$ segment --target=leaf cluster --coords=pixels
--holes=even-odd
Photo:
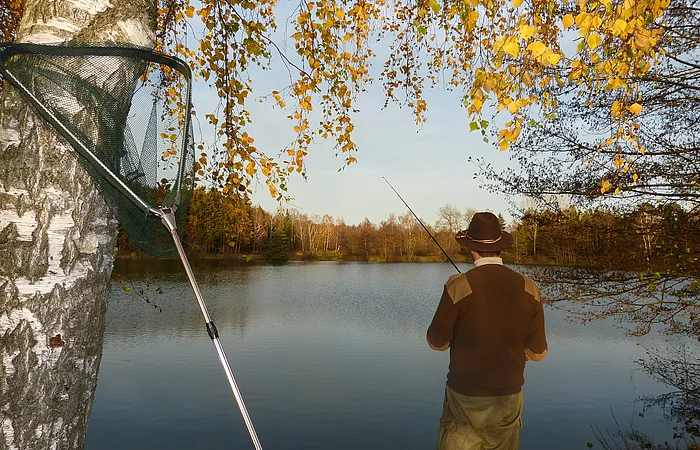
[[[0,42],[12,42],[15,40],[17,27],[23,12],[23,1],[19,0],[6,0],[0,3]],[[3,89],[3,83],[0,83],[0,96],[2,95]]]
[[[555,90],[560,100],[555,116],[547,118],[532,116],[526,121],[519,141],[513,145],[512,160],[516,168],[503,172],[496,172],[483,160],[478,162],[483,179],[494,189],[508,193],[522,193],[531,196],[566,194],[579,204],[589,204],[610,202],[632,206],[643,202],[680,203],[696,209],[700,203],[700,171],[697,154],[700,147],[696,131],[700,120],[700,66],[699,62],[700,18],[697,0],[676,0],[669,3],[662,18],[663,33],[656,42],[658,50],[655,64],[644,71],[627,74],[622,81],[635,87],[636,102],[626,107],[615,90],[601,90],[592,98],[569,84]],[[611,120],[611,111],[617,115],[618,120]],[[627,125],[620,128],[620,120],[626,121]]]
[[[238,2],[176,0],[160,4],[160,45],[188,59],[201,79],[211,84],[220,97],[219,109],[204,116],[216,132],[216,143],[200,165],[220,187],[244,189],[253,177],[263,176],[273,198],[286,198],[287,178],[295,172],[305,176],[305,158],[312,143],[331,139],[336,156],[343,155],[345,164],[355,163],[354,118],[358,96],[372,80],[373,61],[379,52],[388,49],[380,74],[387,101],[410,107],[419,125],[427,119],[426,87],[441,85],[458,92],[471,120],[470,129],[485,134],[492,129],[501,151],[514,145],[533,119],[560,117],[562,103],[577,97],[586,109],[598,105],[613,134],[595,145],[595,149],[616,152],[621,143],[628,143],[636,156],[645,152],[640,138],[641,115],[649,109],[642,81],[654,73],[670,50],[686,51],[668,44],[674,24],[671,0],[579,0],[575,2],[540,0],[463,0],[444,2],[434,0],[300,1],[278,30],[279,15],[285,9],[273,0],[258,0]],[[274,156],[258,148],[246,129],[253,119],[248,104],[256,99],[286,110],[296,138]],[[273,68],[273,60],[280,60],[288,76],[288,85],[253,96],[253,77]],[[636,164],[623,162],[631,178],[638,179]],[[604,179],[602,192],[612,189],[614,183]],[[622,160],[606,153],[617,164]],[[192,39],[201,28],[201,38]]]
[[[351,117],[356,110],[353,106],[357,95],[369,81],[368,60],[373,54],[367,44],[372,22],[378,15],[375,3],[300,2],[294,14],[285,24],[285,29],[292,28],[290,35],[281,38],[293,40],[294,55],[281,48],[276,15],[280,9],[274,0],[249,1],[233,3],[214,0],[205,0],[195,5],[186,0],[164,3],[159,9],[161,46],[187,59],[195,69],[197,76],[215,89],[219,98],[218,110],[209,112],[204,117],[215,130],[215,137],[210,154],[203,154],[199,163],[200,174],[225,191],[229,189],[245,189],[254,177],[262,176],[273,198],[286,199],[287,179],[294,172],[306,176],[304,162],[310,146],[317,140],[332,139],[336,155],[344,155],[346,165],[357,161],[352,154],[357,148],[352,137],[354,127]],[[255,138],[246,131],[253,120],[249,105],[252,100],[271,103],[272,107],[286,109],[296,136],[293,142],[274,155],[256,147]],[[260,74],[271,69],[274,58],[279,58],[288,74],[288,84],[276,90],[265,92],[253,99],[253,73]],[[198,28],[203,29],[202,37],[191,42]],[[317,126],[312,120],[320,116]]]

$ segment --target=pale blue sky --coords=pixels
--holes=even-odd
[[[470,133],[466,110],[462,108],[459,93],[425,87],[424,94],[428,102],[428,122],[418,128],[409,109],[392,104],[383,110],[384,94],[377,76],[375,81],[361,97],[358,104],[360,111],[354,118],[354,138],[360,149],[355,156],[359,161],[339,172],[344,157],[334,158],[331,143],[313,145],[306,159],[308,180],[294,175],[288,185],[288,192],[295,199],[289,204],[281,204],[286,208],[295,208],[310,216],[328,214],[337,219],[343,218],[347,224],[358,224],[366,218],[377,225],[392,213],[403,214],[408,210],[381,177],[386,177],[417,215],[432,225],[437,221],[439,206],[450,204],[464,211],[468,208],[501,212],[510,222],[509,205],[504,197],[479,188],[479,181],[473,179],[476,168],[466,158],[483,156],[496,167],[504,167],[508,162],[509,152],[500,153],[494,145],[484,143],[479,132]],[[290,111],[270,108],[271,102],[260,103],[252,101],[247,107],[253,115],[253,123],[247,130],[254,138],[256,147],[270,156],[275,155],[295,138],[293,123],[286,118]],[[276,57],[274,70],[255,72],[253,99],[289,85],[288,73]],[[199,83],[195,88],[193,102],[201,121],[205,114],[212,111],[217,99],[213,91]],[[252,202],[271,212],[280,205],[269,196],[268,188],[261,180],[253,188]],[[286,49],[283,37],[279,35],[285,28],[280,24],[276,41],[289,57],[295,57],[293,49]],[[381,67],[386,49],[377,49],[378,57],[374,67]],[[277,18],[290,16],[288,11]]]
[[[358,162],[338,172],[343,165],[343,158],[334,158],[331,143],[313,145],[306,159],[308,180],[295,173],[287,187],[294,201],[281,206],[297,209],[310,216],[328,214],[337,219],[343,218],[347,224],[356,224],[367,218],[377,225],[392,213],[403,214],[408,210],[382,178],[386,177],[418,216],[433,225],[437,219],[439,206],[450,204],[462,210],[473,208],[479,210],[490,209],[510,219],[507,200],[503,196],[489,193],[479,187],[480,182],[473,178],[476,168],[466,158],[482,156],[497,167],[504,167],[508,162],[508,152],[500,152],[492,145],[483,142],[479,132],[470,133],[465,109],[459,107],[458,94],[435,89],[428,93],[429,119],[421,128],[416,125],[409,109],[401,109],[394,105],[382,110],[383,96],[380,84],[376,83],[360,102],[360,112],[355,118],[355,139],[360,148],[356,155]],[[287,112],[257,103],[250,106],[255,121],[247,130],[255,139],[255,146],[269,155],[276,155],[283,147],[294,139],[293,123],[286,118]],[[252,202],[271,212],[278,208],[278,202],[271,198],[265,184],[261,180],[253,188]],[[214,101],[213,94],[197,88],[194,98],[194,105],[201,117],[206,105]]]

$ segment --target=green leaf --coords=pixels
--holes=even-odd
[[[479,124],[477,122],[473,121],[470,124],[470,132],[474,131],[478,129],[479,129]]]

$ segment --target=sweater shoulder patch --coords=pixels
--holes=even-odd
[[[533,280],[526,276],[521,274],[525,282],[525,290],[528,294],[532,295],[537,302],[541,302],[541,299],[539,290]]]
[[[458,303],[459,301],[472,294],[472,289],[465,273],[460,274],[456,274],[450,277],[445,286],[448,293],[454,304]]]

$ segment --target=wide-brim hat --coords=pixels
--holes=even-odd
[[[500,251],[508,248],[513,244],[514,240],[511,234],[502,230],[498,219],[492,212],[479,212],[474,215],[467,230],[463,230],[458,232],[455,237],[456,241],[461,245],[475,251]]]

